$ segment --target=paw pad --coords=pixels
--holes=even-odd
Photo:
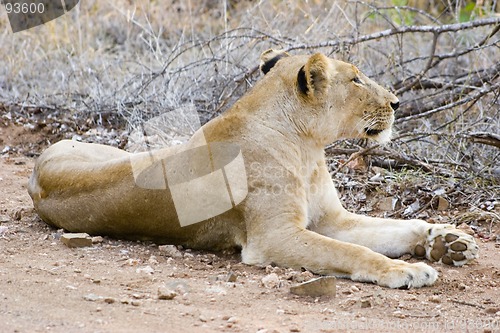
[[[429,235],[425,243],[416,245],[414,252],[415,256],[420,257],[425,257],[432,261],[455,266],[461,266],[473,259],[477,258],[478,247],[473,237],[459,230],[455,229],[451,226],[445,225],[441,225],[433,227],[429,231]]]

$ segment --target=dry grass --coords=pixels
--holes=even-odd
[[[429,14],[422,10],[404,6],[395,8],[393,4],[405,1],[283,1],[263,0],[258,2],[205,0],[201,1],[116,1],[94,0],[80,2],[79,6],[68,14],[43,26],[13,34],[8,26],[5,11],[0,12],[0,106],[21,105],[65,110],[74,119],[90,117],[98,126],[118,118],[133,128],[144,120],[184,105],[195,104],[204,122],[225,110],[259,78],[255,69],[260,53],[270,47],[288,49],[292,52],[322,52],[356,64],[367,74],[390,89],[398,91],[402,104],[396,131],[399,137],[393,145],[401,154],[430,164],[454,177],[466,179],[470,187],[486,188],[498,198],[500,152],[498,148],[470,142],[466,135],[476,132],[500,133],[500,78],[499,33],[485,39],[500,21],[490,7],[475,11],[471,17],[477,19],[496,18],[497,22],[477,28],[439,33],[406,32],[364,41],[356,41],[358,37],[407,26],[437,26],[456,22],[462,9],[456,8],[453,15]],[[459,103],[485,89],[491,90],[465,103]],[[419,118],[420,114],[440,107],[445,109]],[[357,146],[356,141],[338,145]],[[434,36],[439,39],[433,47]]]

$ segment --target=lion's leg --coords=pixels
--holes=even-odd
[[[343,208],[332,183],[331,182],[323,188],[322,196],[324,215],[317,221],[309,226],[310,229],[323,235],[342,241],[366,246],[376,252],[392,257],[398,257],[407,253],[433,261],[440,262],[451,265],[460,266],[477,257],[478,247],[473,237],[467,234],[451,225],[439,224],[430,224],[421,220],[401,220],[377,218],[350,213]]]
[[[243,247],[242,254],[243,262],[249,264],[264,265],[272,263],[288,267],[299,268],[303,267],[318,274],[333,275],[349,278],[356,281],[369,282],[392,288],[409,287],[419,287],[431,285],[436,281],[438,274],[433,268],[423,263],[407,263],[400,260],[390,259],[365,247],[336,240],[323,236],[311,231],[297,227],[292,229],[289,225],[290,221],[284,221],[279,224],[285,228],[279,228],[270,232],[254,234],[248,233],[248,241]]]
[[[421,220],[399,220],[376,218],[353,214],[346,214],[343,220],[337,221],[323,221],[313,228],[317,232],[339,240],[365,246],[379,253],[392,257],[397,257],[408,253],[418,257],[424,257],[429,260],[456,266],[460,266],[477,257],[478,247],[473,237],[467,234],[451,225],[441,224],[430,224]],[[334,227],[326,227],[330,224]]]

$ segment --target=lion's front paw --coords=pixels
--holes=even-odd
[[[478,257],[478,251],[479,249],[473,237],[460,230],[456,229],[454,226],[442,224],[443,225],[435,225],[429,229],[427,238],[423,244],[419,244],[415,247],[414,254],[419,257],[426,257],[428,260],[455,266],[461,266]]]
[[[437,280],[438,274],[435,269],[423,263],[415,263],[411,264],[400,260],[392,260],[392,265],[387,269],[383,271],[381,276],[377,282],[379,285],[393,288],[415,288],[432,285]]]

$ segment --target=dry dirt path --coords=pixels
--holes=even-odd
[[[337,280],[337,297],[329,299],[300,298],[289,293],[290,286],[311,276],[309,272],[300,272],[270,267],[264,268],[250,267],[240,263],[237,255],[221,255],[183,250],[170,257],[153,244],[123,241],[106,238],[90,247],[73,249],[64,246],[58,238],[60,234],[40,221],[32,209],[31,201],[26,191],[26,184],[34,161],[25,157],[3,157],[0,163],[0,332],[338,332],[360,331],[373,332],[444,332],[500,332],[500,273],[499,244],[479,240],[481,258],[475,263],[462,269],[432,264],[440,273],[439,281],[433,287],[409,290],[391,290],[372,285],[342,280]],[[164,287],[175,290],[178,294],[171,300],[158,300],[158,289]],[[269,281],[263,286],[262,278]]]

